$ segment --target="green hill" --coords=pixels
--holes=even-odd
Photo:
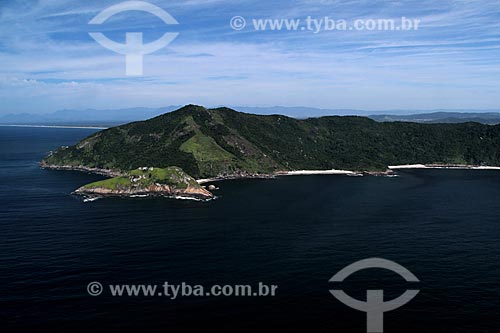
[[[188,175],[181,169],[177,167],[170,167],[165,169],[150,167],[143,167],[131,171],[120,176],[91,183],[77,189],[74,193],[89,196],[123,196],[146,195],[167,196],[171,197],[180,196],[198,199],[208,200],[214,198],[213,194],[205,189],[197,183],[195,179]]]
[[[144,121],[131,123],[101,131],[83,140],[74,146],[61,148],[49,155],[44,161],[45,165],[60,166],[79,166],[127,172],[145,166],[163,167],[178,166],[195,178],[251,173],[266,173],[282,170],[318,170],[323,169],[374,170],[385,170],[388,165],[421,163],[468,164],[500,165],[500,126],[492,126],[475,123],[451,124],[381,123],[362,117],[326,117],[301,120],[279,115],[265,116],[242,113],[227,108],[207,109],[201,106],[189,105],[175,111]]]

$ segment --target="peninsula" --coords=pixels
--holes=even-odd
[[[214,195],[198,184],[196,180],[185,173],[182,169],[175,167],[170,167],[165,169],[150,167],[141,167],[120,176],[88,184],[77,189],[74,193],[92,197],[105,197],[114,196],[118,197],[127,196],[162,196],[176,198],[185,198],[203,200],[208,200],[213,199]]]
[[[43,168],[77,170],[103,174],[114,178],[103,183],[90,184],[78,189],[76,193],[108,195],[129,195],[158,194],[209,198],[214,196],[193,179],[227,179],[247,177],[267,177],[286,174],[349,174],[353,172],[383,173],[388,171],[390,166],[436,165],[500,166],[500,126],[475,123],[445,124],[423,124],[400,122],[380,123],[364,117],[346,117],[334,116],[305,119],[297,119],[279,115],[263,116],[244,113],[227,108],[207,109],[201,106],[188,105],[179,109],[145,121],[135,122],[97,132],[73,146],[60,148],[50,153],[41,163]],[[151,172],[140,169],[145,167],[152,168]],[[159,170],[171,170],[164,174]],[[310,170],[326,170],[319,173]]]

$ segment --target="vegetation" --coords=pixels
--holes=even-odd
[[[81,166],[127,171],[146,165],[152,165],[164,168],[174,165],[178,166],[194,177],[208,177],[242,173],[266,173],[279,170],[324,169],[385,170],[388,165],[421,163],[474,164],[500,165],[500,126],[492,126],[475,123],[449,124],[424,124],[397,122],[379,123],[364,117],[326,117],[301,120],[278,115],[263,116],[241,113],[227,108],[207,109],[199,106],[189,105],[178,110],[146,121],[132,123],[98,132],[74,146],[59,149],[46,159],[46,163],[54,165]]]
[[[130,171],[127,175],[104,180],[92,183],[84,186],[85,189],[102,188],[113,190],[137,188],[145,189],[155,184],[168,185],[175,189],[185,189],[189,186],[198,187],[198,183],[181,169],[177,167],[161,168],[143,167]]]

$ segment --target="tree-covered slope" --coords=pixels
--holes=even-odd
[[[178,110],[146,121],[132,123],[99,132],[83,140],[75,146],[59,149],[46,158],[45,162],[50,165],[80,166],[127,171],[143,166],[167,167],[178,166],[194,177],[204,177],[242,173],[265,173],[280,170],[315,169],[385,170],[388,165],[420,163],[440,163],[500,165],[500,126],[491,126],[474,123],[452,124],[380,123],[361,117],[326,117],[301,120],[278,115],[262,116],[242,113],[227,108],[207,109],[199,106],[189,105]]]

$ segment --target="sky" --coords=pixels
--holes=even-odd
[[[474,109],[485,110],[500,110],[500,0],[420,0],[416,1],[368,0],[240,0],[148,0],[172,16],[179,24],[168,25],[152,14],[134,10],[116,14],[100,25],[92,25],[88,22],[106,8],[123,1],[93,0],[0,0],[0,114],[17,113],[45,113],[63,109],[108,109],[193,104],[212,106],[228,105],[233,106],[302,106],[333,109],[390,110]],[[144,55],[143,76],[126,76],[125,56],[103,47],[90,36],[90,32],[99,32],[118,43],[124,43],[126,32],[142,32],[146,43],[153,42],[167,32],[175,32],[179,35],[167,46],[151,54]],[[420,20],[419,30],[331,30],[311,31],[303,25],[308,16],[319,21],[325,17],[350,24],[355,20],[392,19],[399,23],[402,17]],[[260,19],[300,19],[301,26],[298,30],[257,31],[252,22]],[[234,16],[242,16],[248,25],[240,30],[233,29],[230,22]]]

